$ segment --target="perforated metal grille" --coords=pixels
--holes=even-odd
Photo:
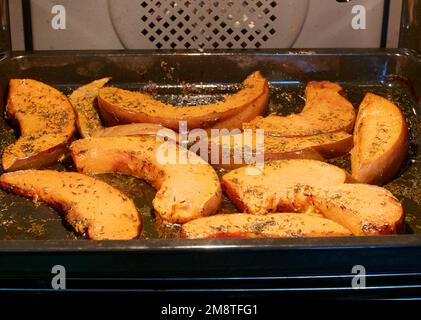
[[[232,49],[268,47],[268,43],[278,33],[277,26],[278,17],[276,13],[278,3],[273,0],[250,0],[222,1],[202,0],[168,1],[164,0],[152,1],[140,0],[139,4],[142,10],[140,35],[157,49],[173,49],[177,48],[186,49],[209,49],[228,48]]]

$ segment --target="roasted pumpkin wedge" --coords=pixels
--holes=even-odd
[[[234,170],[222,177],[222,185],[228,196],[235,204],[239,210],[254,214],[264,214],[270,212],[315,212],[342,225],[356,235],[370,235],[393,234],[402,229],[404,224],[404,213],[401,203],[388,191],[380,187],[363,184],[343,183],[347,181],[346,174],[341,168],[335,174],[334,166],[325,164],[327,168],[317,167],[315,160],[278,160],[276,165],[266,164],[262,175],[257,178],[246,174],[246,167]],[[305,162],[312,163],[305,168]]]
[[[354,125],[355,117],[355,112],[351,103],[341,95],[342,87],[335,83],[329,82],[310,82],[307,86],[305,91],[306,99],[305,105],[301,113],[284,116],[273,114],[266,117],[257,117],[248,123],[244,123],[243,129],[264,129],[266,135],[289,137],[304,136],[340,131],[351,133]]]
[[[76,124],[77,124],[77,128],[81,137],[90,137],[96,131],[102,128],[101,120],[97,111],[97,101],[98,93],[99,89],[103,87],[111,78],[107,77],[92,82],[80,87],[73,91],[69,98],[70,101],[76,113],[77,117]]]
[[[365,184],[344,184],[339,186],[319,188],[303,187],[295,189],[295,197],[285,208],[291,208],[291,205],[298,208],[310,210],[321,213],[325,217],[338,223],[350,230],[355,235],[365,236],[394,234],[404,230],[404,211],[400,202],[395,198],[391,192],[381,187]],[[285,203],[281,203],[279,207],[284,207]]]
[[[397,174],[407,156],[408,148],[408,128],[404,116],[401,111],[395,104],[380,96],[371,93],[367,93],[362,102],[359,108],[354,133],[354,147],[351,154],[352,174],[356,180],[364,183],[377,184],[382,184],[388,181]]]
[[[351,150],[353,143],[353,136],[343,131],[302,137],[285,137],[263,136],[264,141],[262,150],[258,149],[255,132],[249,135],[243,133],[226,136],[220,136],[209,140],[209,156],[219,151],[219,163],[213,164],[218,167],[229,169],[237,168],[246,164],[246,160],[245,154],[250,154],[255,160],[258,155],[264,153],[263,157],[264,161],[278,160],[283,159],[305,159],[322,160],[334,158],[346,154]],[[227,159],[222,159],[226,151],[229,156]]]
[[[317,237],[348,236],[353,235],[350,231],[337,223],[324,218],[312,215],[296,213],[281,213],[262,215],[256,215],[241,213],[234,213],[230,214],[222,214],[196,219],[187,223],[182,226],[180,236],[181,238],[192,239],[227,238],[274,238]]]
[[[153,136],[158,135],[158,137],[171,137],[176,138],[172,140],[178,141],[178,134],[174,131],[170,129],[164,127],[158,124],[146,123],[131,123],[133,124],[120,125],[109,127],[103,128],[96,131],[92,133],[92,137],[108,137],[131,136],[140,136],[151,135]]]
[[[335,166],[320,161],[312,160],[294,159],[292,160],[278,160],[265,163],[263,170],[260,175],[250,175],[247,171],[247,167],[242,167],[234,170],[222,176],[221,183],[227,194],[240,211],[259,214],[259,213],[276,212],[278,204],[277,195],[280,189],[293,188],[298,184],[314,186],[325,186],[340,185],[348,181],[350,178],[346,171]]]
[[[101,116],[106,125],[110,126],[127,123],[155,123],[179,131],[179,120],[186,120],[189,129],[197,128],[223,127],[228,129],[237,128],[241,128],[242,122],[250,120],[263,112],[268,102],[269,91],[268,86],[268,82],[259,72],[255,72],[244,81],[244,88],[235,94],[231,95],[225,97],[224,101],[212,104],[186,107],[178,107],[158,101],[151,96],[147,94],[139,92],[134,92],[112,87],[108,87],[100,89],[98,99]]]
[[[1,187],[17,194],[35,199],[39,199],[64,212],[64,219],[80,234],[86,233],[88,238],[98,240],[112,239],[117,240],[122,240],[138,238],[141,232],[142,222],[138,212],[132,200],[116,189],[102,181],[82,174],[71,172],[61,172],[49,170],[27,170],[3,174],[0,178]]]
[[[75,130],[75,115],[72,107],[66,96],[57,90],[39,81],[28,79],[12,79],[9,83],[9,87],[6,111],[7,116],[19,124],[21,136],[15,143],[6,147],[3,153],[2,160],[2,166],[5,171],[12,171],[31,168],[38,168],[52,164],[56,162],[63,156],[67,146],[72,138]]]
[[[147,181],[158,190],[153,202],[153,206],[161,221],[173,223],[183,223],[199,217],[215,214],[220,207],[222,196],[219,180],[217,174],[211,166],[197,155],[183,148],[172,142],[162,140],[153,136],[143,136],[139,137],[109,137],[82,139],[74,142],[70,148],[74,162],[79,172],[88,173],[94,173],[117,172],[134,175]]]

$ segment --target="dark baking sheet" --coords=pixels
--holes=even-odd
[[[266,298],[269,292],[277,294],[281,298],[380,298],[421,298],[421,237],[419,228],[421,215],[419,174],[420,162],[419,147],[421,140],[420,129],[421,59],[415,52],[404,50],[329,50],[303,51],[153,52],[56,52],[18,53],[0,58],[0,105],[3,106],[8,80],[13,77],[35,78],[55,86],[67,93],[74,87],[104,76],[113,76],[112,84],[133,89],[145,87],[156,90],[159,98],[184,104],[217,99],[224,93],[234,91],[247,75],[258,69],[271,81],[271,109],[284,113],[298,110],[303,103],[303,87],[310,80],[331,80],[343,84],[352,102],[357,106],[365,90],[383,94],[397,103],[405,112],[411,126],[411,150],[409,159],[400,177],[387,185],[402,201],[407,211],[408,234],[374,237],[267,239],[222,239],[200,240],[158,239],[160,235],[150,215],[150,203],[155,191],[140,180],[114,175],[102,176],[108,181],[133,197],[140,208],[144,210],[145,230],[142,240],[124,241],[91,241],[78,238],[63,225],[57,213],[44,204],[34,205],[30,200],[0,192],[0,293],[22,292],[71,297],[75,293],[87,294],[104,292],[108,294],[124,293],[132,295],[144,293],[156,294],[158,304],[166,297],[174,298],[173,293],[194,296],[228,298],[233,296]],[[55,264],[66,267],[66,291],[51,290],[52,268]],[[365,266],[367,274],[367,290],[352,290],[351,283],[353,276],[351,268],[356,265]],[[0,119],[0,144],[1,148],[13,141],[16,132]],[[346,167],[347,160],[343,159],[338,163]],[[227,204],[223,207],[229,211],[234,209]]]
[[[406,211],[406,233],[421,234],[421,195],[420,156],[417,150],[421,131],[421,123],[418,114],[419,110],[417,84],[401,66],[407,58],[417,59],[406,52],[386,52],[334,54],[307,52],[300,52],[277,54],[260,52],[259,54],[243,53],[238,55],[226,54],[110,54],[91,55],[87,53],[74,55],[64,54],[37,54],[5,58],[0,66],[0,73],[3,97],[7,90],[7,81],[14,77],[31,77],[53,85],[67,94],[80,85],[103,76],[113,76],[111,84],[122,88],[148,90],[159,99],[178,105],[190,105],[200,103],[207,103],[221,99],[222,95],[238,90],[243,79],[253,71],[260,70],[270,81],[270,102],[267,112],[276,112],[283,114],[300,111],[304,104],[303,92],[307,81],[324,79],[341,83],[356,110],[365,92],[372,92],[382,95],[396,103],[404,112],[409,124],[411,136],[410,152],[406,163],[398,177],[385,186],[402,201]],[[0,240],[12,239],[39,240],[73,240],[83,238],[74,234],[68,226],[64,225],[60,216],[47,205],[0,191]],[[173,239],[178,237],[178,227],[156,224],[151,203],[155,193],[154,189],[140,179],[116,174],[96,175],[121,190],[134,199],[144,219],[143,239]],[[16,139],[17,131],[2,118],[0,122],[0,151]],[[349,170],[349,155],[330,161]],[[221,212],[236,212],[235,206],[225,197]],[[59,170],[74,170],[70,158],[61,165],[53,166]]]

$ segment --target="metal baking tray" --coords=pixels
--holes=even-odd
[[[299,111],[304,102],[303,90],[307,82],[313,80],[326,80],[340,82],[356,109],[365,92],[371,91],[386,96],[402,108],[409,123],[411,140],[408,159],[398,177],[386,185],[402,202],[406,211],[406,234],[392,236],[331,238],[178,240],[176,227],[156,225],[150,205],[155,191],[141,180],[113,174],[99,176],[132,197],[142,213],[144,220],[144,231],[141,240],[123,241],[89,241],[75,235],[55,211],[43,203],[35,204],[30,200],[0,190],[0,288],[20,288],[22,279],[33,279],[32,288],[48,290],[52,264],[67,264],[75,289],[98,287],[98,279],[107,279],[112,282],[101,282],[101,288],[121,287],[147,291],[157,289],[178,290],[182,287],[198,290],[205,287],[227,286],[227,291],[244,287],[244,283],[234,280],[248,278],[250,289],[270,286],[289,288],[288,278],[300,282],[304,291],[309,279],[328,279],[332,275],[341,275],[339,283],[334,282],[325,285],[347,288],[352,265],[364,265],[373,276],[391,279],[404,276],[421,285],[421,225],[421,157],[419,151],[421,139],[420,97],[421,93],[421,57],[409,50],[319,50],[285,51],[280,50],[187,52],[180,51],[68,52],[41,52],[4,55],[0,61],[0,105],[4,108],[8,79],[13,78],[34,78],[54,86],[67,94],[78,86],[104,76],[112,76],[111,84],[122,88],[150,90],[160,99],[180,105],[214,101],[238,89],[243,79],[255,70],[260,70],[270,81],[271,94],[268,112],[276,111],[282,114]],[[16,130],[2,118],[0,122],[0,151],[16,138]],[[345,168],[349,167],[348,156],[331,161]],[[222,212],[235,212],[235,207],[225,198]],[[69,160],[54,168],[72,170],[72,164]],[[131,283],[111,280],[132,278]],[[276,286],[273,281],[266,283],[262,279],[276,279]],[[153,279],[167,280],[158,285]],[[223,284],[218,279],[232,280]],[[388,280],[390,288],[397,284]]]

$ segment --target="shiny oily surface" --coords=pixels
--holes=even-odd
[[[354,107],[357,108],[365,93],[372,92],[386,97],[395,103],[403,110],[410,128],[410,149],[408,158],[398,177],[384,186],[389,190],[401,201],[406,211],[406,233],[412,233],[421,234],[421,157],[417,152],[417,139],[421,134],[421,123],[416,114],[417,110],[417,105],[407,84],[399,80],[395,80],[382,83],[341,83]],[[42,239],[46,240],[79,239],[84,236],[76,236],[68,226],[64,225],[63,221],[57,212],[42,202],[34,203],[31,200],[0,190],[0,239]],[[155,190],[145,182],[134,177],[117,174],[102,174],[96,176],[120,190],[133,199],[143,217],[144,227],[141,239],[177,238],[179,226],[166,226],[157,222],[152,208],[152,201],[155,195]],[[217,101],[225,94],[233,93],[240,88],[240,84],[226,85],[217,85],[189,84],[182,86],[165,86],[150,84],[133,83],[127,84],[115,83],[116,86],[127,89],[145,89],[162,101],[178,105],[187,105],[204,104]],[[282,115],[300,111],[304,105],[304,92],[305,84],[289,83],[290,84],[272,83],[270,90],[270,100],[267,113],[276,112]],[[16,139],[16,131],[2,118],[0,124],[0,133],[2,137],[0,144],[0,151]],[[350,171],[349,155],[336,159],[330,160],[330,162]],[[231,201],[224,196],[223,204],[220,213],[237,212]],[[71,160],[67,159],[63,164],[59,164],[51,167],[60,170],[74,170]],[[79,85],[57,87],[67,94]],[[219,170],[220,175],[227,171]]]

